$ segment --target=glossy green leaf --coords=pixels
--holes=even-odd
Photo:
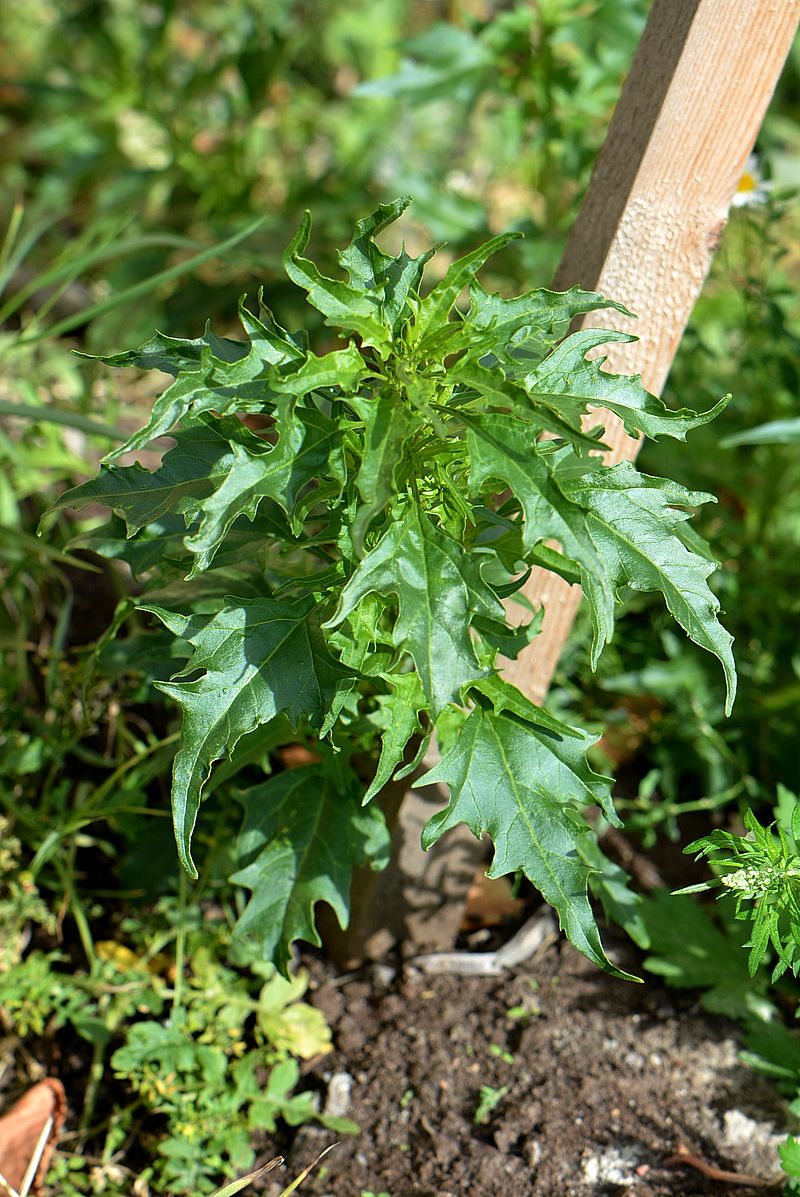
[[[508,416],[489,414],[468,418],[467,433],[471,469],[470,480],[474,487],[493,481],[509,486],[520,503],[524,515],[523,544],[529,555],[544,540],[557,540],[568,559],[578,563],[584,588],[591,603],[597,642],[604,644],[613,634],[616,593],[615,573],[611,572],[590,532],[584,508],[564,491],[558,466],[575,460],[567,450],[556,453],[540,440],[535,426]]]
[[[397,768],[403,762],[409,744],[415,736],[421,736],[420,713],[426,709],[427,703],[416,674],[411,672],[396,675],[387,679],[391,688],[390,694],[379,697],[378,701],[383,729],[381,739],[381,749],[375,774],[362,800],[365,805],[390,781]]]
[[[113,462],[126,453],[144,447],[156,438],[171,432],[189,417],[195,417],[203,413],[228,415],[261,409],[270,393],[269,383],[265,378],[265,365],[255,352],[251,351],[233,361],[226,361],[216,357],[210,348],[203,353],[199,369],[180,373],[174,382],[154,403],[150,418],[144,427],[103,459],[107,462]]]
[[[246,356],[249,348],[242,343],[231,339],[218,337],[207,327],[204,336],[192,339],[174,338],[157,332],[149,341],[136,349],[111,355],[92,355],[94,359],[116,368],[133,366],[145,370],[158,370],[176,377],[183,371],[198,371],[208,350],[220,361],[235,362]]]
[[[292,604],[266,599],[231,601],[215,615],[184,616],[154,605],[143,605],[177,636],[189,641],[195,649],[190,661],[170,682],[158,684],[183,710],[181,745],[174,764],[172,797],[175,834],[181,862],[192,877],[197,875],[190,853],[191,838],[203,790],[214,762],[229,754],[242,736],[285,712],[295,726],[304,718],[319,728],[339,688],[352,674],[329,655],[315,618],[315,604],[309,599]],[[190,677],[202,670],[200,678]]]
[[[142,528],[171,515],[184,515],[187,525],[196,517],[201,501],[212,492],[217,484],[229,476],[235,457],[235,446],[258,442],[238,421],[202,416],[193,426],[175,433],[175,447],[166,453],[158,469],[150,471],[138,464],[126,467],[102,466],[98,476],[63,494],[54,505],[54,509],[69,507],[80,509],[91,503],[102,503],[124,517],[129,537]]]
[[[450,790],[450,804],[428,822],[423,832],[423,847],[429,848],[451,827],[465,822],[478,838],[487,831],[496,850],[487,875],[493,878],[521,870],[559,914],[560,925],[574,945],[596,964],[615,975],[632,979],[607,960],[587,895],[590,871],[579,856],[580,839],[589,833],[577,807],[587,802],[600,802],[607,782],[593,774],[585,760],[585,746],[574,739],[478,706],[466,719],[452,748],[437,766],[416,782],[419,787],[436,782],[446,783]]]
[[[282,366],[292,362],[304,362],[306,355],[302,345],[276,322],[270,310],[261,302],[263,291],[259,291],[259,317],[254,316],[246,306],[247,296],[242,296],[239,302],[239,319],[254,349],[263,361],[275,366]]]
[[[410,652],[435,718],[450,701],[458,701],[462,686],[488,672],[479,664],[470,635],[470,624],[476,613],[503,620],[503,609],[481,578],[479,559],[470,555],[454,540],[438,529],[416,504],[411,504],[404,518],[394,522],[373,550],[364,557],[342,592],[337,612],[328,626],[338,626],[367,594],[396,595],[400,607],[393,634],[394,643]]]
[[[487,293],[478,281],[474,280],[470,286],[470,307],[464,320],[463,343],[470,361],[490,351],[503,364],[515,367],[527,359],[530,371],[531,357],[544,355],[567,333],[570,323],[576,316],[601,309],[611,309],[628,315],[626,309],[596,293],[583,291],[576,287],[564,292],[537,289],[510,299]]]
[[[416,258],[409,257],[404,248],[395,256],[384,254],[375,243],[374,237],[402,214],[411,202],[410,197],[404,196],[388,204],[382,204],[369,216],[357,222],[352,240],[346,249],[337,253],[338,260],[348,273],[350,284],[380,296],[383,318],[395,333],[410,314],[409,299],[415,297],[419,288],[425,264],[435,254],[433,248]]]
[[[356,484],[362,500],[353,531],[354,540],[360,545],[371,520],[385,508],[398,489],[397,475],[406,443],[418,429],[418,420],[412,408],[390,393],[380,393],[372,398],[349,397],[347,403],[359,414],[364,426],[364,440],[361,462],[356,478]]]
[[[361,336],[365,345],[381,346],[387,339],[386,330],[380,320],[378,299],[359,288],[323,276],[313,262],[301,256],[308,244],[311,228],[311,214],[306,212],[297,233],[283,256],[284,269],[293,282],[307,292],[309,302],[327,317],[325,322],[346,331],[356,332]]]
[[[658,399],[645,390],[638,376],[611,374],[601,369],[605,356],[586,358],[587,353],[604,345],[635,340],[631,335],[617,331],[588,328],[572,334],[546,358],[540,366],[524,378],[523,385],[534,402],[554,409],[577,424],[589,404],[606,408],[620,417],[627,432],[634,436],[641,434],[653,438],[664,435],[683,441],[688,432],[711,421],[726,407],[729,397],[721,400],[706,412],[698,413],[685,409],[671,411]]]
[[[280,436],[274,448],[252,436],[246,443],[231,443],[232,460],[226,475],[210,496],[198,504],[200,522],[197,531],[186,540],[186,545],[197,557],[194,572],[207,568],[234,521],[241,515],[253,520],[263,498],[268,498],[279,504],[289,517],[293,517],[300,492],[323,472],[334,475],[344,482],[341,442],[337,425],[313,407],[296,411],[294,399],[288,396],[278,396],[276,424]]]
[[[543,429],[570,443],[592,450],[603,448],[596,435],[590,435],[582,431],[579,422],[571,423],[562,417],[556,409],[540,404],[534,405],[526,392],[517,384],[505,378],[497,368],[490,369],[473,362],[457,363],[450,371],[451,377],[476,391],[486,402],[486,406],[495,406],[512,410],[516,416],[525,418],[530,428],[540,434]]]
[[[356,792],[343,793],[314,765],[285,771],[239,796],[246,814],[236,853],[245,863],[230,879],[253,893],[236,925],[236,934],[258,937],[265,957],[287,974],[292,944],[299,939],[317,946],[321,943],[314,921],[314,905],[320,901],[329,903],[343,929],[348,925],[350,910],[349,894],[353,867],[371,861],[377,867],[386,863],[388,851],[388,833],[378,806],[361,809]]]
[[[430,344],[447,325],[448,316],[461,292],[488,258],[522,234],[506,233],[495,237],[480,247],[451,264],[444,277],[420,304],[413,328],[412,341],[423,352],[430,352]]]
[[[673,530],[691,513],[676,506],[692,507],[711,500],[713,496],[689,491],[677,483],[640,474],[630,463],[625,462],[561,482],[561,489],[567,497],[584,507],[588,514],[587,529],[615,587],[626,584],[637,590],[656,590],[662,592],[670,612],[694,642],[716,656],[722,664],[727,684],[727,709],[729,713],[736,693],[736,674],[731,645],[734,638],[716,621],[720,603],[706,582],[715,567],[712,562],[688,551]],[[602,648],[605,634],[599,629],[593,651],[595,660]],[[590,575],[586,580],[591,595],[593,581]]]

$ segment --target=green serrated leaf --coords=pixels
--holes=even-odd
[[[198,876],[190,852],[190,842],[203,790],[214,762],[230,753],[240,738],[285,711],[295,727],[303,717],[319,728],[340,686],[346,683],[353,674],[329,655],[315,617],[315,604],[311,598],[292,604],[268,599],[228,600],[226,606],[214,615],[184,616],[151,604],[141,608],[155,614],[167,628],[195,646],[191,660],[170,682],[158,684],[184,710],[181,743],[173,768],[173,819],[180,861],[191,877]],[[186,681],[174,680],[203,670],[201,678]]]
[[[490,700],[495,713],[507,712],[552,732],[557,735],[581,740],[586,734],[564,723],[548,713],[544,708],[532,702],[521,691],[498,674],[493,674],[472,684],[469,690],[478,692]]]
[[[301,256],[309,241],[311,228],[311,215],[306,211],[297,233],[283,256],[284,269],[293,282],[307,292],[309,302],[326,316],[326,323],[361,336],[364,344],[380,348],[388,340],[388,330],[380,320],[379,301],[364,290],[324,277],[310,260]]]
[[[374,237],[399,218],[412,201],[410,196],[400,196],[396,200],[381,205],[367,217],[357,220],[351,243],[343,250],[337,252],[337,259],[347,272],[350,284],[362,290],[377,292],[381,290],[383,283],[382,276],[387,264],[393,259],[382,253],[374,243]]]
[[[209,333],[205,339],[210,343],[203,351],[199,369],[181,372],[174,383],[155,401],[149,421],[122,445],[107,455],[103,462],[113,462],[126,453],[142,448],[158,437],[169,433],[189,416],[195,417],[204,412],[219,415],[234,415],[241,412],[266,410],[270,393],[265,364],[256,352],[243,345],[245,353],[231,362],[217,357],[214,352],[218,340]]]
[[[594,836],[588,836],[581,840],[579,849],[582,859],[592,871],[589,881],[589,887],[592,894],[601,904],[606,919],[620,926],[642,950],[650,949],[650,937],[640,909],[644,899],[629,887],[629,877],[621,867],[607,857]]]
[[[219,479],[227,478],[234,460],[233,443],[259,442],[238,421],[202,416],[193,427],[176,432],[174,447],[166,453],[158,470],[149,471],[137,464],[127,467],[103,466],[97,477],[63,494],[54,505],[54,511],[67,506],[79,509],[90,503],[100,503],[121,514],[125,520],[129,536],[133,536],[142,528],[166,517],[182,514],[188,524],[196,517],[201,500],[212,493]]]
[[[247,296],[243,295],[239,302],[239,317],[253,349],[263,361],[275,366],[283,366],[292,362],[302,362],[306,356],[305,352],[275,320],[270,310],[261,303],[262,291],[259,295],[260,307],[260,319],[254,315],[245,307]]]
[[[521,296],[507,299],[496,293],[488,294],[476,279],[470,286],[470,308],[464,319],[462,343],[469,361],[491,352],[500,363],[515,367],[522,352],[530,370],[531,356],[542,356],[560,341],[576,316],[601,309],[611,309],[630,316],[626,309],[596,293],[587,292],[575,287],[565,292],[555,292],[544,289],[533,290]]]
[[[695,643],[717,656],[723,667],[727,685],[726,711],[730,713],[736,690],[736,671],[731,649],[733,638],[717,621],[719,602],[706,581],[715,568],[712,562],[689,552],[672,530],[691,513],[677,508],[673,504],[692,507],[711,500],[712,496],[689,491],[675,482],[642,475],[627,461],[613,467],[593,471],[581,477],[565,478],[560,485],[565,496],[584,507],[589,514],[587,529],[615,588],[625,583],[636,590],[660,590],[672,615]],[[592,658],[596,660],[605,640],[602,628],[596,635]],[[585,581],[592,598],[593,579],[590,574]]]
[[[107,523],[80,536],[73,542],[75,546],[87,549],[107,558],[125,561],[129,565],[134,576],[138,578],[145,572],[160,566],[166,570],[171,566],[184,568],[189,558],[184,545],[186,522],[182,515],[166,515],[148,524],[135,537],[127,537],[124,521],[115,514]]]
[[[782,1168],[791,1180],[800,1180],[800,1140],[789,1135],[784,1143],[780,1144],[778,1150]]]
[[[248,862],[230,877],[231,883],[251,889],[251,897],[237,923],[236,935],[258,937],[265,957],[287,975],[292,943],[300,939],[317,946],[321,943],[314,921],[314,906],[319,900],[329,903],[343,929],[348,925],[350,911],[349,894],[353,867],[371,859],[384,864],[388,848],[388,833],[378,807],[360,808],[356,793],[343,794],[316,765],[286,771],[239,796],[246,812],[237,851],[240,859]]]
[[[516,233],[505,233],[493,238],[475,250],[452,263],[444,277],[420,304],[413,324],[412,343],[424,354],[433,352],[433,342],[443,328],[447,327],[448,315],[463,289],[486,260],[522,234]]]
[[[397,469],[402,459],[405,443],[417,432],[418,422],[413,410],[389,393],[383,392],[371,398],[348,397],[348,405],[354,409],[364,423],[364,441],[362,457],[355,484],[363,501],[353,528],[354,543],[360,545],[372,519],[383,510],[397,491]]]
[[[505,483],[519,500],[524,516],[523,547],[527,554],[539,541],[557,539],[568,556],[580,561],[585,568],[599,575],[603,571],[586,531],[586,521],[582,509],[565,497],[555,475],[555,468],[566,456],[552,454],[552,447],[541,441],[538,426],[509,415],[486,413],[466,416],[471,489],[477,489],[487,482]]]
[[[414,736],[421,734],[420,713],[426,709],[427,704],[416,673],[406,673],[387,677],[386,681],[391,688],[389,695],[379,696],[377,700],[380,709],[383,726],[380,755],[375,775],[361,801],[366,804],[390,781],[396,769],[404,760],[408,745]]]
[[[413,502],[402,520],[395,520],[372,551],[363,558],[342,593],[335,615],[326,626],[334,627],[341,623],[367,594],[397,595],[400,610],[393,632],[394,643],[410,652],[435,718],[450,701],[459,701],[462,686],[488,672],[479,664],[470,635],[470,623],[477,613],[499,621],[504,618],[503,607],[481,579],[479,561],[433,524],[429,517]]]
[[[282,371],[274,380],[275,389],[300,397],[320,388],[337,388],[346,395],[357,389],[358,385],[369,372],[365,361],[357,347],[352,344],[319,357],[309,351],[301,364],[290,372]]]
[[[385,255],[373,241],[377,234],[399,218],[411,202],[410,197],[404,196],[388,204],[383,204],[367,217],[357,222],[353,238],[347,248],[337,254],[339,262],[347,271],[350,284],[379,296],[384,319],[393,331],[397,332],[411,312],[408,300],[418,292],[425,264],[436,251],[432,249],[415,258],[410,257],[403,248],[398,256]]]
[[[533,406],[526,391],[514,382],[507,380],[497,368],[491,369],[472,362],[463,362],[451,367],[448,372],[448,377],[476,391],[490,404],[512,409],[516,416],[527,416],[528,427],[538,435],[543,429],[566,441],[595,451],[604,446],[595,435],[589,435],[563,418],[558,412],[542,405]],[[471,413],[465,413],[467,419],[471,419]]]
[[[470,692],[477,692],[488,698],[496,715],[509,714],[540,729],[540,733],[552,756],[560,759],[569,779],[557,792],[563,799],[583,804],[599,804],[607,820],[614,826],[621,827],[621,822],[615,811],[611,794],[611,779],[595,773],[588,762],[587,751],[597,743],[598,737],[593,737],[581,729],[564,723],[530,700],[516,687],[496,673],[469,686]],[[554,759],[550,764],[551,769],[555,768]]]
[[[293,521],[295,536],[299,533],[301,524],[293,519],[300,492],[310,483],[318,483],[321,475],[337,480],[339,492],[344,481],[344,468],[340,432],[337,424],[315,408],[297,409],[294,396],[278,395],[276,403],[276,425],[280,436],[274,448],[253,436],[244,441],[231,443],[231,460],[226,474],[211,495],[196,506],[200,521],[197,531],[185,540],[188,549],[197,556],[192,575],[209,566],[234,521],[242,514],[252,521],[263,499],[273,499]]]
[[[565,490],[562,479],[570,463],[578,461],[568,448],[557,452],[541,442],[535,426],[506,415],[487,414],[470,416],[467,421],[467,442],[470,460],[470,487],[476,488],[494,480],[508,485],[521,505],[524,517],[522,543],[529,561],[544,540],[558,540],[568,563],[574,561],[579,567],[583,586],[591,605],[596,645],[604,645],[613,633],[616,596],[615,577],[590,533],[586,512]],[[548,567],[553,567],[545,547],[541,545]]]
[[[728,397],[724,398],[706,412],[698,413],[685,409],[671,411],[659,400],[644,389],[638,376],[611,374],[601,369],[605,357],[601,356],[588,360],[585,355],[591,350],[610,343],[635,341],[635,337],[622,332],[589,328],[574,333],[552,352],[539,367],[524,378],[523,385],[534,402],[554,409],[578,425],[589,404],[605,407],[620,417],[627,432],[634,436],[641,434],[654,439],[662,434],[683,441],[688,432],[711,421],[727,406]]]
[[[236,362],[247,355],[248,346],[232,339],[216,337],[207,326],[203,337],[193,339],[173,338],[157,332],[152,339],[136,349],[111,355],[99,355],[79,354],[117,368],[133,366],[145,370],[157,370],[177,377],[181,372],[199,370],[204,355],[210,348],[219,361]]]
[[[455,743],[439,764],[416,783],[418,787],[440,781],[450,786],[450,804],[427,823],[422,836],[423,847],[428,850],[448,829],[464,821],[477,837],[488,831],[496,850],[488,875],[492,878],[521,870],[559,914],[560,925],[574,946],[600,967],[617,976],[635,980],[610,963],[605,954],[586,893],[590,871],[580,858],[579,841],[589,831],[572,805],[602,801],[605,781],[592,774],[574,739],[478,707],[466,718]]]

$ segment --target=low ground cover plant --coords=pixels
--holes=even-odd
[[[182,710],[181,740],[173,772],[172,806],[179,859],[190,876],[198,875],[190,844],[204,793],[222,770],[228,782],[282,743],[301,742],[315,757],[307,766],[267,776],[238,795],[245,812],[232,881],[252,891],[237,930],[260,938],[265,957],[286,970],[295,939],[319,943],[312,909],[324,900],[346,924],[352,866],[385,861],[388,834],[374,797],[390,778],[411,774],[434,730],[441,731],[443,760],[416,783],[446,781],[452,797],[422,833],[426,847],[459,821],[495,842],[491,876],[520,871],[543,893],[575,946],[614,973],[603,949],[586,889],[613,903],[585,812],[592,804],[616,824],[608,779],[594,773],[585,756],[592,737],[548,715],[501,678],[500,657],[514,657],[538,630],[537,619],[513,627],[501,602],[515,595],[535,563],[581,583],[591,606],[594,663],[612,635],[619,588],[660,591],[675,621],[723,664],[731,705],[736,685],[730,637],[717,621],[718,602],[706,582],[714,567],[685,525],[691,509],[711,498],[621,464],[609,469],[601,462],[602,428],[583,426],[593,404],[619,414],[629,432],[681,438],[720,412],[669,411],[633,378],[608,375],[586,353],[627,334],[590,329],[563,338],[574,315],[614,305],[591,293],[534,291],[509,300],[485,291],[474,275],[514,234],[500,235],[456,262],[426,294],[422,274],[431,254],[388,253],[375,241],[408,207],[401,198],[358,222],[351,243],[337,255],[348,281],[328,278],[304,255],[311,229],[308,215],[284,256],[285,270],[347,344],[317,355],[303,332],[287,333],[260,299],[257,313],[239,305],[246,342],[206,334],[192,342],[157,335],[138,350],[103,359],[112,364],[157,367],[176,376],[144,427],[108,458],[98,477],[61,497],[58,508],[104,503],[115,515],[83,543],[128,563],[145,588],[137,607],[154,615],[175,638],[172,652],[184,662],[172,679],[156,683]],[[113,463],[167,433],[175,442],[155,471]]]

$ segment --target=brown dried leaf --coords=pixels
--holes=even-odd
[[[31,1192],[38,1192],[48,1169],[52,1153],[66,1113],[66,1098],[61,1082],[53,1078],[47,1078],[32,1087],[0,1119],[0,1173],[15,1190],[19,1191],[48,1118],[52,1118],[53,1124],[36,1172]]]

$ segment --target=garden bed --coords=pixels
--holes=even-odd
[[[341,1140],[304,1187],[311,1192],[347,1197],[386,1192],[393,1197],[464,1197],[468,1194],[529,1194],[539,1197],[600,1197],[607,1194],[695,1195],[727,1192],[730,1185],[674,1158],[685,1150],[712,1168],[770,1181],[776,1174],[776,1147],[786,1115],[773,1086],[739,1063],[736,1025],[702,1012],[694,996],[669,992],[651,979],[639,987],[603,975],[564,942],[547,946],[526,964],[498,978],[426,976],[412,965],[380,966],[338,977],[322,962],[311,962],[317,987],[312,998],[333,1025],[335,1051],[312,1065],[309,1076],[334,1095],[351,1088],[347,1113],[361,1125],[360,1136]],[[303,1128],[288,1149],[285,1179],[295,1174],[333,1138],[328,1132]],[[638,968],[633,953],[621,942],[612,949],[625,968]],[[731,1190],[744,1193],[778,1191],[770,1185],[741,1185]]]

